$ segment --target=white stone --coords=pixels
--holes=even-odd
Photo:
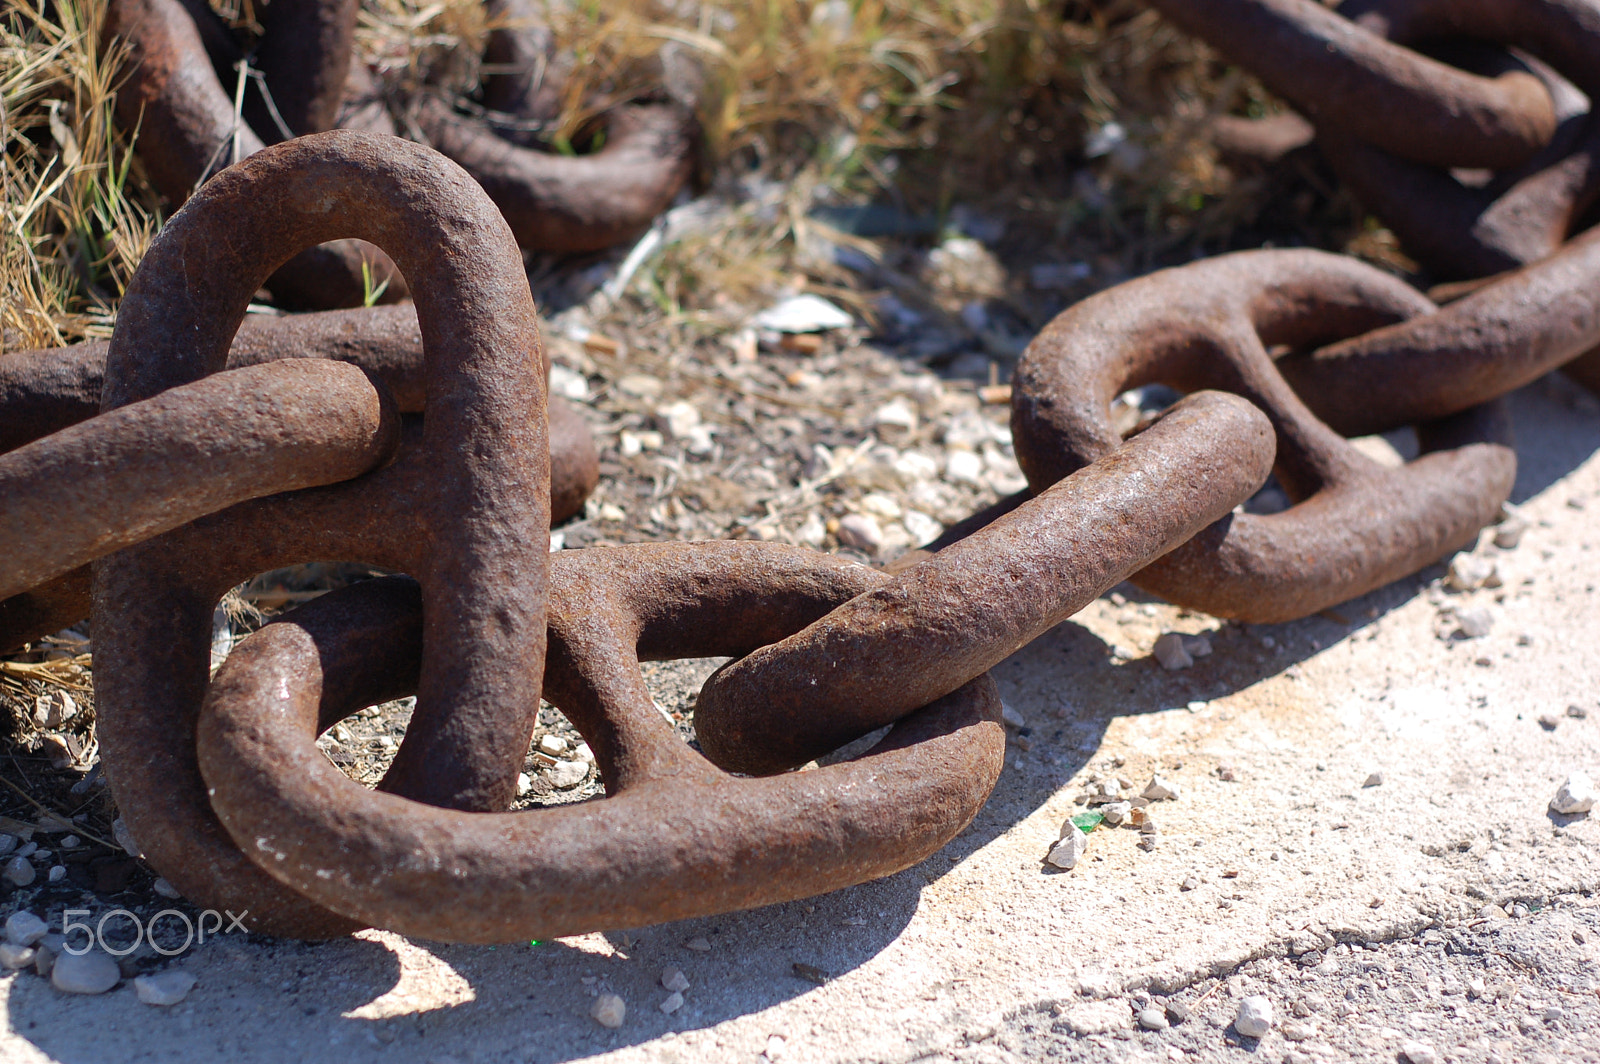
[[[564,738],[553,734],[546,734],[539,739],[539,748],[542,752],[552,756],[558,756],[566,752],[568,745]]]
[[[47,876],[47,882],[52,883],[57,883],[66,878],[67,870],[65,866],[60,864],[52,866],[48,871]]]
[[[1281,1032],[1285,1039],[1292,1042],[1299,1042],[1309,1040],[1315,1036],[1316,1030],[1309,1024],[1297,1022],[1291,1022],[1284,1025]]]
[[[907,510],[902,517],[902,523],[911,537],[919,543],[929,543],[944,533],[944,526],[931,516],[916,510]]]
[[[0,834],[0,857],[9,854],[17,848],[19,840],[16,836],[8,834]]]
[[[563,760],[550,767],[548,774],[553,787],[563,790],[573,788],[584,782],[588,778],[589,766],[584,762]]]
[[[574,751],[574,757],[587,763],[593,763],[594,757],[592,750],[587,742],[580,742]]]
[[[1493,560],[1462,552],[1451,557],[1444,583],[1447,587],[1459,591],[1468,591],[1487,586],[1496,586],[1498,582],[1497,568]]]
[[[1266,996],[1252,995],[1241,999],[1233,1026],[1241,1036],[1253,1038],[1263,1038],[1272,1028],[1275,1022],[1272,1004]]]
[[[662,1001],[658,1007],[665,1014],[672,1014],[682,1007],[684,1003],[684,997],[682,993],[675,991]]]
[[[772,1064],[776,1064],[784,1057],[786,1049],[786,1040],[780,1035],[774,1034],[768,1038],[764,1052],[767,1060]]]
[[[693,405],[681,400],[658,409],[655,414],[668,435],[674,439],[684,439],[702,422],[701,414]]]
[[[1063,825],[1061,838],[1056,842],[1047,855],[1046,862],[1058,868],[1069,870],[1074,867],[1087,849],[1087,835],[1069,819]]]
[[[953,448],[947,452],[945,475],[948,480],[983,487],[985,469],[982,457],[972,451]]]
[[[99,994],[110,990],[121,979],[121,972],[114,958],[103,952],[96,950],[90,950],[82,954],[64,953],[56,958],[51,973],[52,985],[64,992],[82,994]]]
[[[614,993],[602,993],[595,1000],[590,1011],[591,1017],[603,1027],[614,1029],[621,1027],[626,1017],[626,1004],[620,996]]]
[[[526,796],[532,789],[533,784],[530,776],[526,773],[519,773],[516,781],[517,791],[517,795],[520,797]]]
[[[1494,537],[1495,546],[1504,550],[1515,549],[1519,544],[1528,527],[1528,522],[1519,514],[1512,514],[1506,515],[1495,528]]]
[[[1487,608],[1478,607],[1455,611],[1459,633],[1467,638],[1480,638],[1489,634],[1493,627],[1494,619],[1493,615]]]
[[[6,918],[4,929],[4,936],[7,941],[24,946],[33,946],[48,933],[48,923],[34,914],[25,910],[21,910]]]
[[[665,990],[680,992],[688,990],[691,984],[681,969],[674,967],[667,967],[662,972],[660,979],[660,984]]]
[[[703,936],[697,936],[687,940],[684,944],[685,948],[697,952],[707,952],[711,951],[712,947],[709,941]]]
[[[1439,1057],[1434,1047],[1429,1043],[1418,1041],[1408,1041],[1402,1047],[1399,1055],[1406,1064],[1438,1064]]]
[[[876,519],[867,514],[853,513],[840,518],[838,534],[841,544],[869,553],[875,553],[883,543],[883,532]]]
[[[1082,1003],[1069,1008],[1063,1017],[1071,1030],[1081,1036],[1098,1035],[1131,1027],[1133,1019],[1132,1012],[1126,1001],[1119,999],[1111,999]]]
[[[0,968],[13,971],[28,967],[34,963],[36,951],[32,945],[24,945],[9,941],[0,942]]]
[[[1001,701],[1002,718],[1005,724],[1017,728],[1026,727],[1026,720],[1023,715],[1007,702]]]
[[[587,380],[582,374],[557,363],[552,363],[550,370],[550,392],[576,402],[584,402],[590,398],[590,392]]]
[[[1564,780],[1548,807],[1557,814],[1568,815],[1581,814],[1591,812],[1596,802],[1596,791],[1593,782],[1585,772],[1575,771]]]
[[[902,439],[914,432],[918,424],[918,414],[904,401],[896,399],[879,408],[873,415],[872,425],[881,437],[892,440]]]
[[[751,324],[758,328],[790,333],[817,332],[850,327],[854,319],[839,307],[815,295],[804,294],[783,301],[756,315]]]
[[[1152,775],[1151,779],[1141,791],[1140,796],[1151,801],[1174,800],[1180,796],[1181,790],[1178,784],[1169,780],[1158,773]]]
[[[18,887],[24,887],[29,885],[34,881],[36,874],[32,864],[24,857],[18,856],[5,863],[3,874],[6,879]]]
[[[170,899],[176,900],[181,898],[181,893],[169,881],[164,878],[157,878],[152,885],[154,892],[163,897]]]
[[[1153,655],[1164,669],[1174,671],[1190,667],[1195,662],[1185,645],[1184,638],[1180,633],[1168,632],[1159,637],[1154,644]]]
[[[1114,827],[1119,825],[1128,818],[1132,808],[1131,803],[1124,801],[1102,804],[1099,808],[1106,824]]]
[[[192,974],[181,969],[174,968],[157,973],[139,976],[134,981],[135,989],[140,1002],[154,1006],[173,1006],[183,1001],[196,984],[197,978]]]

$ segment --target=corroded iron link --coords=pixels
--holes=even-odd
[[[107,362],[102,406],[111,411],[221,370],[250,297],[273,265],[324,239],[358,235],[390,248],[414,285],[427,366],[426,416],[416,454],[428,471],[405,519],[374,524],[369,510],[324,533],[351,536],[354,549],[291,559],[361,558],[413,573],[421,582],[428,621],[411,738],[391,767],[384,786],[424,801],[461,808],[505,808],[536,718],[544,652],[549,493],[543,377],[533,305],[516,245],[503,219],[465,173],[427,148],[368,134],[335,130],[268,148],[208,182],[158,235],[123,301]],[[117,805],[155,867],[190,898],[220,900],[218,867],[241,860],[206,809],[191,739],[206,679],[205,657],[191,652],[222,589],[188,556],[163,551],[165,536],[100,560],[95,569],[94,612],[100,740]],[[287,933],[314,933],[334,925],[315,919],[274,928]],[[269,553],[258,530],[233,553]],[[385,471],[319,492],[336,495],[382,477]]]
[[[401,591],[365,584],[332,593],[246,639],[220,671],[207,698],[198,733],[199,761],[217,813],[255,864],[294,890],[353,919],[420,936],[484,943],[544,938],[719,913],[813,895],[898,871],[934,853],[973,818],[997,780],[1005,753],[998,695],[986,674],[907,716],[873,749],[850,761],[770,779],[739,779],[720,772],[681,740],[656,709],[638,668],[638,660],[741,653],[781,637],[887,578],[866,567],[782,544],[723,543],[642,545],[563,552],[553,560],[546,693],[593,746],[608,788],[604,800],[518,813],[463,813],[365,789],[328,764],[313,743],[319,730],[383,693],[375,663],[421,650],[420,601],[394,608]]]
[[[981,530],[896,574],[892,582],[863,595],[787,639],[722,668],[705,686],[696,708],[696,731],[708,756],[724,767],[752,774],[791,768],[900,717],[912,708],[981,674],[1088,604],[1092,599],[1227,514],[1262,486],[1271,468],[1273,446],[1269,423],[1249,404],[1232,396],[1209,393],[1188,398],[1148,431],[1059,482]]]
[[[1496,516],[1514,481],[1515,461],[1504,420],[1491,410],[1468,411],[1450,425],[1418,426],[1423,455],[1397,470],[1378,465],[1316,418],[1276,370],[1268,348],[1310,349],[1434,311],[1434,304],[1402,282],[1356,261],[1318,251],[1245,251],[1151,274],[1088,298],[1060,315],[1027,349],[1014,377],[1012,426],[1019,462],[1037,492],[1121,446],[1108,414],[1111,401],[1126,389],[1158,381],[1182,391],[1219,387],[1245,396],[1269,417],[1277,434],[1276,475],[1296,505],[1278,515],[1232,514],[1133,577],[1136,583],[1174,602],[1224,617],[1271,623],[1305,616],[1409,574],[1463,545]]]

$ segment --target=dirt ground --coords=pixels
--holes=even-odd
[[[1120,587],[993,670],[1006,700],[1020,715],[999,787],[971,827],[942,853],[891,879],[756,912],[496,949],[440,945],[376,932],[316,945],[221,934],[171,960],[135,953],[130,972],[181,966],[199,979],[186,1001],[166,1009],[140,1003],[129,980],[100,997],[65,996],[30,971],[0,978],[0,1058],[17,1061],[200,1060],[634,1061],[1393,1060],[1415,1041],[1447,1061],[1600,1060],[1600,822],[1551,814],[1546,805],[1569,770],[1600,770],[1600,657],[1593,634],[1600,566],[1593,515],[1600,502],[1600,405],[1556,374],[1513,397],[1521,467],[1514,497],[1531,525],[1515,550],[1481,544],[1501,586],[1456,594],[1441,586],[1442,565],[1306,621],[1274,626],[1223,624]],[[978,423],[1002,427],[1004,410],[978,402],[974,385],[849,346],[837,364],[863,366],[859,417],[840,422],[837,452],[881,446],[869,415],[890,393],[922,397],[920,425],[891,451],[939,450]],[[1060,873],[1042,860],[1091,783],[1121,777],[1138,790],[1155,771],[1178,784],[1180,797],[1151,806],[1161,831],[1149,852],[1135,830],[1100,827],[1075,870]],[[160,909],[144,878],[119,895],[65,889],[16,891],[5,901],[55,919],[62,907]],[[688,722],[694,686],[715,662],[689,662],[654,670],[658,701]],[[909,499],[920,481],[877,482],[860,472],[811,506],[851,513],[867,493]],[[1209,633],[1213,654],[1168,673],[1149,655],[1164,631]],[[1258,993],[1272,1001],[1277,1025],[1258,1041],[1232,1029],[1240,998]],[[628,1014],[614,1031],[589,1018],[598,994],[620,994]],[[1459,637],[1456,611],[1485,607],[1493,628],[1479,639]],[[663,970],[680,968],[690,984],[677,1011],[664,1013]],[[1169,1007],[1188,1018],[1157,1031],[1137,1028],[1135,1015]],[[610,495],[569,535],[595,537]],[[994,495],[991,482],[943,503],[971,507]],[[666,449],[694,483],[708,476]],[[1003,433],[978,444],[1005,458]],[[1015,475],[992,460],[997,482]]]

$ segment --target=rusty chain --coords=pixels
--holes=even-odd
[[[112,343],[0,359],[0,643],[81,619],[91,558],[101,752],[118,806],[154,867],[196,904],[249,906],[259,931],[316,938],[371,925],[460,942],[510,941],[703,915],[806,896],[894,872],[931,855],[972,819],[997,780],[1005,747],[989,669],[1123,579],[1214,615],[1269,622],[1307,615],[1415,571],[1469,540],[1500,511],[1516,472],[1500,396],[1559,365],[1586,373],[1600,330],[1592,299],[1600,235],[1561,241],[1442,307],[1395,278],[1349,259],[1314,251],[1243,252],[1149,274],[1071,306],[1028,347],[1013,382],[1012,434],[1030,488],[881,571],[776,543],[655,544],[546,554],[550,514],[575,510],[596,478],[592,443],[576,414],[550,405],[513,213],[437,152],[384,135],[341,129],[262,148],[203,183],[154,242],[124,301]],[[1323,146],[1352,136],[1410,167],[1540,167],[1574,117],[1550,71],[1489,63],[1470,76],[1403,46],[1442,25],[1439,5],[1363,4],[1357,19],[1288,0],[1155,0],[1181,23],[1232,26],[1231,47],[1262,52],[1262,78],[1313,117]],[[391,249],[417,304],[241,323],[249,297],[278,265],[323,240],[356,238]],[[270,567],[337,557],[409,573],[332,592],[266,625],[208,678],[211,611],[227,589]],[[608,797],[559,809],[506,814],[542,690],[594,748]],[[415,692],[418,706],[384,782],[368,791],[326,763],[315,736],[365,706]],[[733,656],[702,688],[695,717],[704,757],[684,745],[655,710],[638,668],[641,659]],[[1583,20],[1540,53],[1516,5],[1466,5],[1447,27],[1530,50],[1582,88]],[[539,26],[491,42],[514,72],[486,88],[491,107],[549,109],[549,85],[520,60],[550,54]],[[1190,394],[1125,440],[1110,424],[1109,403],[1125,389],[1158,381]],[[1415,425],[1421,456],[1397,470],[1366,460],[1342,437]],[[327,53],[341,50],[329,4],[277,2]],[[360,72],[316,82],[293,111],[324,123],[334,81],[350,118]],[[133,0],[122,7],[200,40],[197,17],[183,4]],[[1272,471],[1295,503],[1278,515],[1241,510]],[[791,771],[885,725],[889,735],[853,761]],[[622,232],[596,214],[547,212],[574,232]],[[1362,123],[1379,101],[1405,112],[1395,138]],[[142,99],[164,98],[156,47],[138,43],[152,86]],[[1305,94],[1308,69],[1337,90]]]

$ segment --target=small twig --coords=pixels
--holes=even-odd
[[[87,838],[111,850],[119,850],[120,847],[101,838],[73,823],[70,818],[51,809],[39,802],[21,788],[3,777],[0,777],[0,783],[3,783],[25,801],[55,822],[71,825],[71,833]]]

